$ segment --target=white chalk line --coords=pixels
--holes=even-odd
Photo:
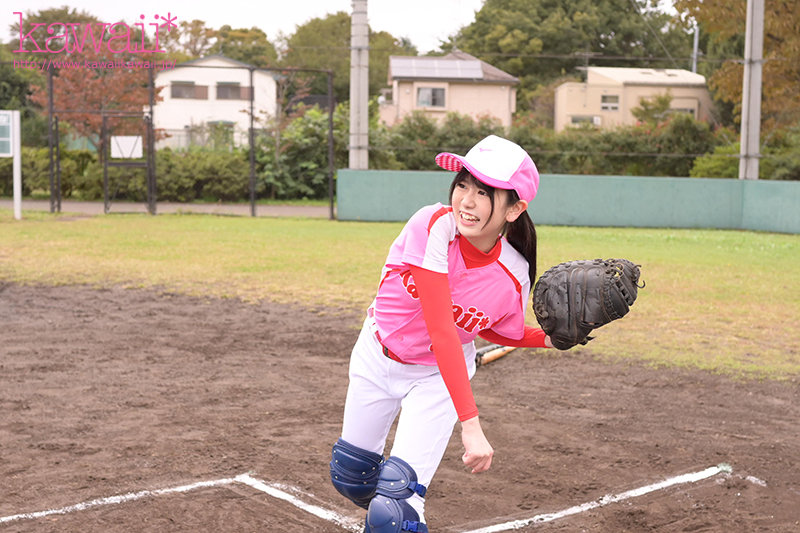
[[[95,507],[124,503],[150,497],[187,492],[202,488],[223,486],[235,483],[241,483],[277,499],[285,501],[298,508],[321,519],[331,522],[349,531],[358,532],[362,530],[363,524],[333,511],[304,501],[286,491],[301,492],[294,487],[262,481],[247,474],[242,474],[235,477],[201,482],[164,489],[146,490],[120,495],[96,499],[57,509],[0,517],[0,524],[20,520],[33,519],[85,510]],[[462,533],[492,533],[522,528],[534,524],[548,522],[640,496],[677,485],[696,482],[723,473],[731,474],[732,468],[725,463],[700,471],[677,476],[652,484],[613,495],[606,495],[598,499],[557,512],[537,515],[527,519],[511,521],[482,528],[466,531]],[[766,482],[747,476],[747,480],[763,486]]]
[[[268,483],[257,479],[246,473],[235,477],[209,481],[205,481],[164,489],[146,490],[92,500],[56,509],[0,517],[0,524],[21,520],[42,518],[53,515],[61,515],[101,506],[125,503],[145,498],[178,493],[183,493],[202,488],[223,486],[235,483],[241,483],[273,497],[287,502],[298,508],[322,519],[332,522],[349,531],[359,532],[364,526],[354,520],[327,509],[303,501],[289,493],[285,490],[298,490],[284,485]]]
[[[466,531],[462,533],[492,533],[522,528],[533,524],[544,523],[587,511],[610,504],[626,500],[677,485],[695,482],[712,477],[718,474],[732,472],[731,466],[725,463],[696,472],[673,477],[660,482],[612,495],[606,495],[596,500],[579,505],[557,512],[538,515],[526,519],[511,521],[482,528]]]
[[[307,503],[281,489],[286,486],[278,484],[270,484],[252,477],[246,474],[235,477],[236,481],[247,485],[255,489],[265,493],[275,498],[286,501],[298,508],[320,518],[336,524],[345,529],[356,532],[361,532],[363,529],[363,522],[357,522],[352,519],[339,514],[331,510]]]

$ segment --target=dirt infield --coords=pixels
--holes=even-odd
[[[266,303],[254,305],[231,300],[201,299],[147,290],[33,287],[0,284],[0,518],[69,506],[101,498],[250,474],[259,479],[292,487],[308,501],[359,521],[364,513],[339,496],[330,485],[327,465],[331,444],[337,439],[346,384],[347,360],[361,317],[350,310],[309,310]],[[800,392],[798,383],[740,382],[703,372],[606,363],[590,358],[585,351],[520,350],[479,370],[473,384],[485,429],[497,452],[493,468],[483,475],[469,475],[460,463],[461,441],[455,436],[428,494],[427,519],[432,531],[462,531],[564,509],[724,462],[733,471],[525,528],[530,531],[599,532],[792,532],[800,530]],[[259,531],[335,532],[339,527],[245,485],[230,484],[34,518],[0,521],[1,532]]]

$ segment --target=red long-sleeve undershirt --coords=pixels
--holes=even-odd
[[[522,347],[530,347],[543,348],[548,346],[545,343],[546,334],[542,329],[524,326],[524,336],[520,339],[511,339],[498,334],[490,329],[480,331],[479,336],[487,341],[505,346]]]
[[[426,326],[430,336],[437,365],[456,409],[460,421],[465,421],[478,415],[478,411],[471,388],[462,346],[456,330],[452,309],[452,302],[447,275],[414,266],[410,266],[421,305]],[[525,334],[522,339],[509,339],[490,330],[481,331],[480,336],[488,341],[509,346],[526,347],[545,347],[544,340],[545,335],[542,330],[525,326]]]

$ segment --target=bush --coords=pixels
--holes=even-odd
[[[392,136],[390,140],[389,149],[395,152],[397,160],[400,164],[401,168],[411,170],[436,170],[440,169],[434,162],[435,151],[438,147],[438,129],[436,121],[430,118],[420,111],[414,111],[392,128]],[[474,140],[472,144],[478,141]]]
[[[173,152],[169,149],[163,149],[158,152],[156,165],[157,169],[157,196],[159,201],[188,202],[197,200],[214,201],[241,201],[249,198],[249,162],[246,151],[236,150],[232,152],[205,150],[193,150]]]
[[[21,157],[22,195],[28,196],[32,194],[43,195],[50,195],[50,175],[49,152],[48,148],[34,148],[22,146]],[[62,197],[70,197],[73,193],[82,174],[94,157],[90,152],[81,150],[75,151],[62,150],[60,165]],[[13,195],[13,158],[2,158],[0,162],[0,195],[9,196]],[[53,180],[57,179],[56,169],[54,168]]]
[[[274,129],[268,131],[259,140],[256,156],[259,181],[257,193],[260,197],[275,199],[314,199],[327,198],[329,189],[328,136],[328,112],[316,106],[309,108],[301,107],[297,115],[283,130],[278,138]],[[346,104],[341,104],[334,110],[334,168],[348,167],[349,111]]]
[[[711,154],[706,154],[696,159],[690,172],[690,177],[725,178],[737,178],[738,174],[739,160],[738,156],[740,149],[739,144],[728,144],[717,146]]]
[[[762,146],[762,156],[759,166],[759,179],[772,180],[800,180],[800,128],[794,128],[789,130],[774,133],[766,144]],[[740,153],[740,145],[735,136],[727,131],[717,136],[726,141],[715,148],[713,153],[704,155],[696,159],[690,173],[691,177],[730,178],[737,178],[739,173]]]
[[[788,131],[784,131],[770,139],[769,145],[765,147],[765,156],[760,167],[760,177],[764,179],[787,180],[800,180],[800,127],[796,126]]]

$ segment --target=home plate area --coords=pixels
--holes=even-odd
[[[247,304],[231,299],[198,298],[138,289],[9,285],[3,289],[0,313],[0,533],[248,532],[252,531],[327,532],[359,531],[365,513],[336,492],[329,479],[330,448],[340,435],[349,357],[363,313],[320,312],[269,302]],[[457,427],[427,495],[425,518],[433,532],[501,531],[498,527],[551,532],[754,532],[787,533],[800,531],[800,495],[796,459],[800,454],[800,390],[794,382],[745,381],[694,369],[656,368],[634,362],[613,362],[579,349],[564,352],[521,349],[478,369],[472,385],[495,456],[490,471],[474,476],[463,467],[460,431]],[[657,484],[696,475],[702,478],[661,487]]]
[[[238,476],[159,489],[146,490],[100,498],[64,507],[0,517],[0,525],[15,523],[19,531],[27,530],[26,523],[38,531],[51,528],[62,530],[84,529],[87,520],[105,531],[122,530],[144,530],[241,531],[262,529],[266,521],[279,527],[280,531],[361,531],[363,527],[361,518],[326,508],[316,497],[293,487],[264,481],[246,472]],[[637,504],[636,499],[674,488],[678,491],[661,497],[687,501],[686,494],[692,490],[692,485],[715,479],[713,485],[718,486],[733,478],[765,488],[766,482],[755,477],[733,474],[731,466],[723,463],[705,469],[667,478],[651,484],[604,496],[565,509],[509,520],[495,520],[475,528],[469,526],[447,527],[447,531],[466,533],[488,533],[535,528],[547,523],[561,521],[569,522],[569,518],[613,505],[623,506],[628,513]]]

